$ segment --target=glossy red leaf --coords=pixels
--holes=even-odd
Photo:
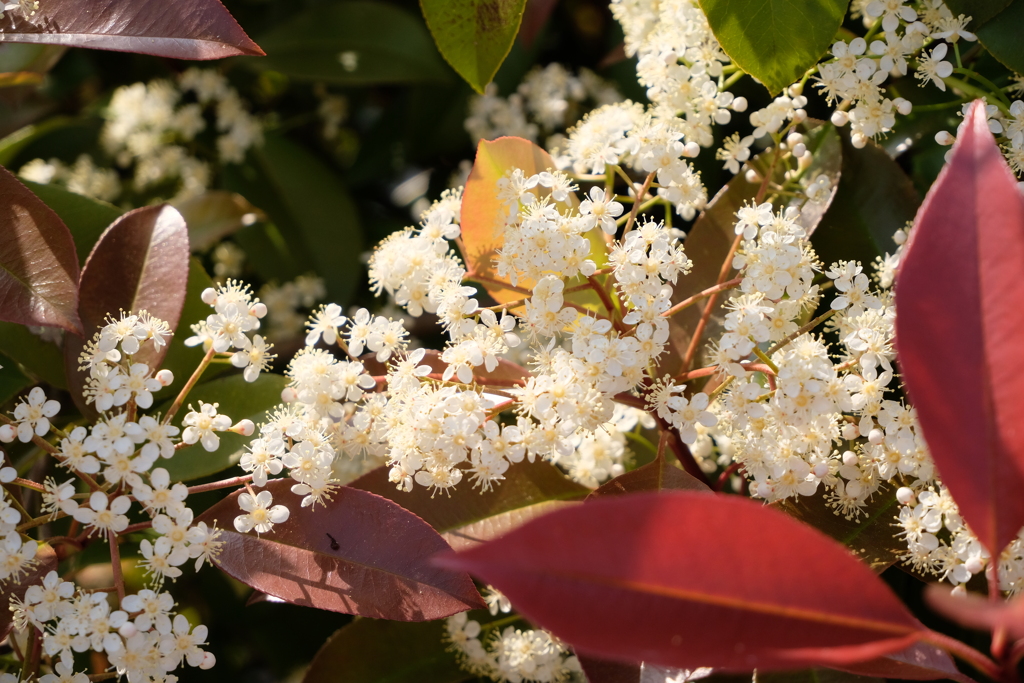
[[[29,325],[60,327],[72,332],[81,332],[82,326],[78,313],[78,261],[71,233],[58,216],[8,171],[0,166],[0,204],[5,208],[0,220],[0,320]]]
[[[263,55],[263,51],[248,37],[219,0],[89,0],[85,3],[78,0],[44,0],[33,16],[27,17],[19,10],[8,12],[1,21],[0,42],[38,43],[148,54],[179,59],[207,60],[239,55]]]
[[[984,103],[976,100],[963,123],[950,160],[930,190],[918,214],[896,281],[896,347],[904,381],[943,483],[949,488],[967,524],[994,556],[1010,542],[1024,524],[1024,443],[1021,415],[1024,410],[1024,375],[1010,362],[1019,355],[1024,328],[1024,198],[987,125]]]
[[[55,551],[47,543],[38,547],[34,566],[18,580],[6,580],[0,587],[0,638],[6,637],[12,630],[14,625],[13,614],[9,609],[10,600],[15,597],[23,601],[25,593],[30,586],[42,584],[43,580],[50,571],[56,571],[58,567],[58,562]]]
[[[392,502],[370,493],[347,487],[340,488],[326,506],[301,508],[299,497],[290,492],[291,479],[277,479],[265,488],[273,494],[275,504],[284,504],[291,510],[289,519],[264,536],[237,533],[231,521],[240,514],[237,491],[202,514],[199,519],[223,528],[221,539],[226,541],[215,563],[228,574],[257,590],[295,604],[351,614],[401,621],[426,621],[485,606],[471,580],[466,573],[437,567],[428,561],[433,554],[451,550],[439,534],[421,519]]]
[[[121,310],[138,313],[142,309],[167,322],[172,330],[176,330],[184,303],[189,269],[189,240],[185,221],[177,210],[166,204],[133,210],[118,218],[100,237],[85,264],[81,275],[79,308],[86,339],[90,339],[109,316],[117,316]],[[85,341],[82,337],[68,335],[65,341],[65,366],[71,392],[81,410],[87,412],[81,394],[88,374],[78,369],[78,358]],[[168,349],[167,344],[157,350],[150,344],[134,357],[155,367],[161,362]]]
[[[525,617],[549,630],[584,654],[689,669],[707,666],[737,671],[782,669],[863,662],[906,648],[926,631],[876,575],[836,542],[776,511],[746,499],[689,492],[672,492],[611,497],[551,514],[488,544],[437,560],[447,566],[466,570],[502,590]]]
[[[918,642],[903,650],[880,658],[860,663],[836,667],[843,671],[860,675],[882,678],[909,680],[953,680],[962,683],[971,683],[973,679],[966,676],[959,671],[949,654],[937,647],[928,643]]]
[[[1024,598],[1019,597],[1009,602],[1000,601],[994,602],[976,594],[953,595],[948,586],[934,584],[927,587],[925,594],[926,602],[936,611],[949,619],[969,628],[987,631],[1004,630],[1008,639],[1014,641],[1024,638]]]

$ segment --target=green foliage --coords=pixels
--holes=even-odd
[[[14,323],[0,322],[0,350],[20,365],[22,370],[35,380],[44,381],[59,389],[67,389],[67,380],[65,374],[63,356],[60,348],[53,343],[45,342],[28,330],[25,326]]]
[[[339,672],[344,672],[345,683],[457,683],[471,676],[460,668],[453,652],[441,647],[445,631],[444,621],[406,623],[362,618],[338,630],[328,639],[316,656],[303,679],[303,683],[333,683],[338,680]]]
[[[18,368],[16,363],[9,358],[0,354],[0,404],[5,403],[26,388],[32,385],[32,381],[23,373]]]
[[[246,382],[240,373],[201,384],[191,391],[186,402],[198,409],[200,401],[219,404],[218,412],[230,416],[235,422],[247,418],[259,423],[267,412],[280,403],[282,391],[288,383],[283,376],[262,372],[255,382]],[[198,443],[178,450],[173,458],[159,463],[169,471],[172,480],[188,481],[218,473],[236,464],[241,457],[243,447],[250,439],[233,433],[221,433],[220,446],[216,452],[209,453]],[[173,422],[180,427],[181,421],[188,411],[184,406],[178,413]],[[169,402],[156,409],[163,415],[170,406]],[[181,387],[186,378],[181,378],[175,386]]]
[[[738,66],[758,80],[774,95],[804,75],[830,47],[842,22],[850,0],[811,0],[795,3],[788,0],[701,0],[700,5],[706,14],[712,30],[726,53]]]
[[[492,80],[511,49],[522,20],[526,0],[468,0],[457,2],[446,0],[421,0],[420,4],[428,26],[441,53],[449,63],[477,92],[482,93],[487,84]]]
[[[247,60],[246,65],[257,69],[277,71],[295,78],[349,85],[360,85],[441,81],[450,78],[421,21],[416,17],[392,5],[381,2],[357,1],[331,5],[323,4],[312,7],[264,35],[258,41],[268,54],[264,60]]]
[[[1018,73],[1024,73],[1024,43],[1021,39],[1021,28],[1024,24],[1024,0],[1013,0],[1006,8],[986,22],[976,28],[976,33],[982,45],[1005,66]]]

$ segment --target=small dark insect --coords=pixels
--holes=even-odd
[[[330,546],[332,550],[339,550],[340,547],[336,539],[328,533],[325,532],[327,536],[330,540]]]

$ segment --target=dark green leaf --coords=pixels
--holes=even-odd
[[[464,0],[456,3],[446,0],[420,0],[421,7],[428,26],[441,53],[453,68],[478,92],[482,94],[487,84],[491,81],[510,51],[521,23],[525,6],[525,0]]]
[[[826,266],[837,260],[859,260],[867,271],[876,257],[895,252],[896,245],[891,236],[915,217],[920,201],[910,180],[900,167],[883,149],[871,142],[862,149],[856,149],[849,142],[849,137],[844,134],[842,144],[842,173],[837,194],[810,239],[820,259]]]
[[[472,677],[460,668],[454,653],[448,650],[444,639],[445,621],[417,622],[399,622],[361,618],[334,633],[320,649],[303,679],[303,683],[335,683],[343,679],[347,683],[456,683]]]
[[[24,372],[34,381],[44,381],[58,389],[67,389],[67,382],[64,369],[63,352],[55,343],[45,342],[21,324],[0,322],[0,351],[19,364]]]
[[[69,125],[73,120],[65,116],[54,116],[36,124],[27,125],[0,139],[0,166],[9,167],[15,160],[22,149],[52,131]],[[0,57],[4,49],[27,48],[31,50],[52,49],[52,46],[41,46],[18,44],[0,45]],[[0,67],[0,71],[10,71]],[[33,190],[31,183],[27,183]]]
[[[273,194],[272,201],[264,203],[258,196],[246,196],[250,201],[264,209],[289,242],[301,239],[310,258],[308,262],[325,281],[329,299],[340,304],[347,302],[362,271],[360,257],[363,247],[362,231],[355,207],[341,178],[329,167],[303,148],[278,135],[268,135],[264,146],[256,154],[262,176]]]
[[[0,355],[0,404],[5,403],[15,396],[23,389],[31,385],[32,381],[19,370],[16,363],[6,356]]]
[[[82,265],[105,229],[124,212],[110,204],[74,193],[57,186],[23,181],[26,186],[59,216],[67,226],[74,239],[79,261]]]
[[[845,545],[864,562],[880,573],[898,561],[899,556],[906,553],[906,543],[903,538],[895,536],[895,518],[899,508],[895,495],[896,488],[884,483],[857,518],[849,520],[835,513],[827,503],[825,488],[820,486],[814,496],[800,496],[795,499],[788,499],[772,504],[776,508],[813,527]]]
[[[289,381],[284,376],[262,372],[255,382],[249,383],[239,374],[217,379],[195,387],[189,394],[185,403],[198,409],[200,401],[219,404],[219,412],[227,415],[235,422],[247,418],[258,424],[266,414],[281,402],[281,393]],[[236,464],[241,457],[243,447],[251,438],[231,433],[221,433],[219,450],[209,453],[198,443],[179,450],[169,461],[161,461],[161,465],[167,469],[173,481],[188,481],[220,472]],[[175,417],[173,423],[180,427],[181,421],[188,411],[184,406]],[[170,406],[169,401],[158,408],[160,414],[165,413]],[[176,378],[175,386],[181,388],[187,378]]]
[[[389,499],[416,514],[444,536],[456,550],[492,538],[534,518],[551,511],[571,501],[581,500],[589,493],[588,489],[569,480],[554,466],[539,460],[533,463],[523,462],[512,465],[505,475],[505,479],[491,490],[483,493],[466,482],[454,490],[450,497],[433,496],[425,487],[418,486],[408,493],[397,490],[388,479],[388,466],[381,467],[350,483],[351,487],[366,490]]]
[[[972,18],[971,26],[976,29],[988,22],[1002,11],[1010,4],[1012,0],[944,0],[944,4],[951,10],[954,15],[965,15]]]
[[[850,0],[809,0],[805,2],[793,2],[789,0],[700,0],[700,5],[707,16],[711,29],[724,50],[735,64],[762,83],[774,96],[802,77],[830,47],[840,27]]]
[[[448,80],[449,76],[421,21],[416,17],[391,4],[379,2],[354,1],[313,6],[260,38],[260,43],[268,55],[263,59],[246,61],[253,68],[274,70],[296,78],[350,85],[364,85]]]
[[[977,30],[978,39],[990,53],[1004,65],[1017,73],[1024,73],[1024,43],[1021,39],[1020,27],[1024,25],[1024,0],[1014,0],[1005,9]]]

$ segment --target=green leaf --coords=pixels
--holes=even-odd
[[[482,94],[487,84],[492,80],[511,49],[522,20],[526,0],[464,0],[457,2],[446,0],[420,0],[421,9],[439,50],[448,62],[477,92]]]
[[[896,488],[884,483],[864,508],[858,518],[849,520],[835,513],[827,503],[825,487],[821,486],[813,496],[801,496],[771,504],[776,508],[813,527],[845,545],[860,559],[879,573],[896,563],[901,555],[906,553],[907,547],[904,539],[894,535],[894,525],[899,506],[895,496]]]
[[[1020,28],[1024,23],[1024,0],[1014,0],[1007,7],[984,25],[976,30],[979,40],[990,53],[1005,66],[1017,73],[1024,73],[1024,43],[1021,39]]]
[[[265,215],[239,194],[220,190],[210,190],[199,195],[171,203],[185,218],[188,230],[191,252],[204,252],[214,246],[223,239],[235,233],[243,227],[266,219]]]
[[[110,204],[74,193],[57,186],[24,181],[22,182],[64,221],[71,233],[74,240],[80,264],[83,264],[104,230],[115,220],[122,215],[123,211]]]
[[[42,122],[30,124],[19,129],[0,139],[0,164],[7,168],[15,161],[19,153],[26,147],[38,139],[55,130],[67,126],[74,120],[66,116],[54,116]],[[51,46],[40,46],[25,44],[9,44],[0,47],[1,48],[28,48],[33,50],[48,49]],[[0,60],[0,71],[11,71],[2,67],[2,60]]]
[[[254,68],[277,71],[294,78],[352,85],[446,81],[449,76],[421,21],[415,16],[388,3],[356,1],[331,4],[321,4],[301,13],[260,38],[259,42],[267,54],[263,59],[244,62]]]
[[[180,428],[183,417],[188,413],[187,407],[190,403],[198,409],[199,401],[219,404],[218,412],[229,416],[234,423],[247,418],[258,424],[264,417],[267,411],[273,410],[281,401],[281,393],[289,381],[284,376],[267,373],[261,373],[257,380],[251,383],[245,381],[241,374],[233,375],[199,385],[190,392],[183,406],[172,422]],[[159,463],[169,471],[171,481],[188,481],[220,472],[238,463],[242,454],[242,448],[251,438],[232,433],[220,433],[220,447],[215,452],[209,453],[198,443],[180,450],[169,460]],[[165,413],[171,405],[169,400],[158,409],[161,414]],[[184,381],[176,382],[177,387],[183,386]]]
[[[808,69],[814,66],[831,45],[841,25],[850,0],[808,0],[802,3],[789,0],[700,0],[700,5],[707,16],[712,31],[726,53],[735,64],[762,83],[774,96],[802,77]]]
[[[1002,11],[1010,4],[1012,0],[944,0],[944,4],[949,8],[954,15],[965,15],[972,18],[971,27],[977,28],[988,22]]]
[[[271,202],[262,202],[260,196],[247,196],[248,200],[266,210],[289,243],[298,240],[304,243],[309,265],[324,279],[329,299],[340,304],[347,303],[363,270],[360,260],[363,244],[362,231],[354,204],[341,177],[307,150],[278,135],[268,135],[264,145],[255,155],[261,174],[273,195]]]
[[[4,404],[24,389],[32,384],[32,381],[21,372],[14,361],[0,354],[0,404]]]
[[[454,490],[450,497],[433,496],[425,487],[417,486],[410,492],[398,491],[388,478],[388,466],[383,466],[352,482],[349,486],[371,492],[391,500],[417,515],[442,534],[452,547],[458,550],[500,535],[528,521],[574,501],[582,500],[591,490],[569,480],[555,467],[539,460],[533,463],[523,462],[511,466],[505,475],[505,479],[489,491],[483,492],[465,482]]]
[[[66,380],[62,350],[55,344],[43,341],[21,324],[0,322],[0,351],[19,364],[22,371],[35,381],[44,381],[57,389],[67,389],[68,385]]]
[[[876,257],[895,252],[896,245],[891,236],[915,217],[920,202],[913,184],[901,168],[883,149],[871,142],[863,149],[856,149],[849,142],[848,134],[842,136],[842,172],[837,193],[811,238],[811,242],[823,264],[827,266],[837,260],[859,260],[867,272]]]
[[[161,367],[172,371],[175,379],[171,386],[161,389],[156,395],[158,401],[169,397],[173,398],[199,365],[205,353],[202,346],[187,347],[184,343],[192,334],[191,326],[205,320],[214,310],[201,301],[202,291],[215,285],[197,258],[190,258],[184,303],[178,325],[168,346],[168,350]],[[231,369],[228,364],[210,364],[200,379],[200,383],[208,382]]]
[[[303,679],[303,683],[334,683],[343,680],[347,683],[456,683],[472,677],[460,668],[454,653],[448,650],[445,639],[445,622],[441,620],[428,622],[400,622],[361,618],[335,632],[320,649]]]

